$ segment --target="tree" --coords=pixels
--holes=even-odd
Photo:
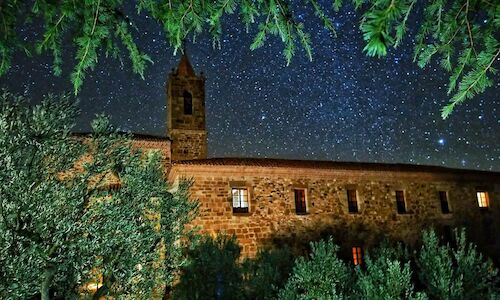
[[[173,294],[174,299],[236,299],[243,299],[243,282],[242,271],[239,262],[240,253],[241,249],[236,240],[235,236],[219,235],[217,237],[203,236],[199,242],[194,244],[192,248],[188,250],[188,261],[183,267],[179,278],[179,282],[175,287]]]
[[[356,288],[357,296],[361,299],[427,299],[425,294],[419,293],[415,294],[412,279],[412,272],[409,258],[400,246],[391,248],[388,244],[384,244],[373,251],[373,255],[367,254],[365,258],[366,266],[366,270],[356,266],[357,281]]]
[[[311,249],[310,260],[303,257],[297,258],[295,265],[287,283],[284,288],[280,291],[279,298],[284,300],[301,299],[343,299],[351,293],[350,287],[353,279],[353,273],[350,267],[338,258],[337,254],[339,247],[335,245],[331,238],[327,241],[311,242]]]
[[[263,250],[258,252],[255,258],[251,259],[246,259],[243,264],[244,276],[246,280],[246,289],[247,299],[253,299],[266,300],[277,299],[279,291],[283,288],[287,281],[290,273],[292,272],[294,263],[294,257],[290,248],[285,247],[281,248],[268,250]]]
[[[351,0],[348,8],[343,8],[343,0],[334,0],[331,8],[325,8],[316,0],[291,1],[286,0],[138,0],[135,5],[139,17],[149,14],[163,26],[167,39],[175,52],[182,47],[183,41],[190,38],[194,41],[199,34],[206,31],[212,36],[214,46],[220,46],[223,16],[239,12],[247,33],[252,25],[258,29],[250,49],[262,47],[269,35],[278,36],[284,44],[283,55],[289,65],[298,45],[302,46],[311,60],[313,56],[309,32],[295,16],[298,11],[309,10],[317,16],[326,30],[336,35],[332,17],[342,9],[349,9],[353,6],[361,14],[360,26],[366,45],[364,50],[368,56],[386,56],[389,47],[398,47],[407,33],[408,25],[415,19],[420,20],[415,38],[414,60],[421,67],[425,67],[434,56],[450,76],[448,92],[451,96],[450,103],[442,109],[442,117],[446,119],[456,106],[494,85],[495,64],[500,54],[500,44],[498,37],[500,26],[500,5],[499,1],[479,0],[428,0],[417,4],[417,0]],[[75,62],[71,77],[75,93],[80,90],[86,73],[97,65],[100,52],[121,60],[121,49],[126,48],[132,64],[132,71],[142,76],[150,58],[140,51],[133,38],[133,32],[139,31],[125,10],[134,6],[123,0],[91,0],[83,1],[61,0],[35,0],[31,1],[1,0],[0,5],[0,15],[2,22],[0,29],[0,75],[5,74],[9,68],[14,51],[23,49],[28,53],[52,53],[54,63],[54,74],[61,75],[62,46],[70,38],[76,49],[74,54]],[[43,32],[35,42],[34,50],[30,46],[34,41],[23,42],[17,36],[17,28],[34,18],[43,24]]]
[[[178,264],[179,242],[185,231],[184,226],[192,217],[197,204],[188,200],[187,183],[181,183],[178,189],[169,193],[158,153],[143,153],[131,148],[128,138],[114,132],[106,118],[100,117],[92,123],[93,133],[86,138],[75,138],[70,131],[77,113],[74,102],[66,97],[49,97],[42,104],[29,108],[22,98],[5,92],[0,97],[0,299],[30,298],[37,295],[43,299],[76,297],[88,283],[100,283],[94,298],[104,295],[150,298],[165,281],[168,285]]]
[[[498,271],[494,266],[491,261],[486,259],[478,252],[473,244],[467,243],[464,230],[459,231],[455,230],[455,235],[456,245],[440,245],[439,240],[434,231],[425,231],[423,234],[423,244],[418,256],[417,261],[419,269],[419,276],[421,281],[425,287],[427,293],[431,298],[442,299],[498,299],[499,295],[498,286],[499,282]]]

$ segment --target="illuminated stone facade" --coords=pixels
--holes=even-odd
[[[170,73],[166,84],[167,106],[167,126],[168,134],[172,141],[172,159],[177,160],[200,159],[207,157],[207,134],[205,124],[205,79],[203,74],[196,75],[186,55],[183,55],[179,64],[178,68]]]
[[[195,74],[186,56],[182,57],[178,68],[170,74],[167,85],[168,108],[168,131],[171,141],[165,138],[159,145],[165,154],[169,180],[173,182],[182,178],[193,178],[194,183],[191,189],[192,197],[200,202],[200,214],[191,225],[200,227],[202,233],[213,234],[222,233],[235,234],[243,248],[243,255],[253,256],[261,248],[287,244],[298,250],[310,241],[331,235],[343,246],[344,253],[348,254],[353,246],[369,247],[385,238],[414,245],[418,242],[423,229],[432,226],[443,236],[450,236],[450,229],[457,226],[466,226],[470,236],[488,254],[497,258],[500,251],[500,173],[461,170],[427,166],[384,164],[301,161],[270,159],[224,158],[207,158],[207,148],[205,123],[204,78]],[[154,142],[143,142],[146,147],[155,148]],[[482,195],[487,198],[482,205],[477,197]]]
[[[500,206],[497,201],[500,197],[500,173],[456,170],[438,167],[381,164],[318,162],[265,159],[234,159],[213,159],[173,162],[169,176],[171,181],[182,177],[195,179],[191,191],[192,197],[201,203],[200,216],[193,222],[202,228],[202,232],[212,234],[223,232],[237,236],[245,255],[254,255],[259,248],[285,244],[297,248],[303,247],[309,242],[332,234],[344,247],[344,253],[348,253],[352,246],[369,247],[385,238],[414,245],[421,236],[422,229],[432,226],[445,237],[450,234],[449,230],[457,226],[466,226],[472,239],[493,255],[499,251],[499,226]],[[249,192],[249,202],[248,213],[233,213],[232,187],[246,187]],[[306,214],[297,213],[296,189],[305,191]],[[486,191],[489,198],[488,208],[478,207],[477,193],[480,189]],[[404,211],[399,211],[395,191],[403,191]],[[354,191],[356,206],[349,211],[348,190]],[[446,199],[440,199],[444,192]]]

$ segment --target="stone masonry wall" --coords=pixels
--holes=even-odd
[[[201,159],[207,157],[207,135],[206,131],[188,130],[171,130],[172,146],[172,160],[178,160]]]
[[[254,256],[259,248],[285,244],[295,246],[333,234],[336,240],[348,248],[355,245],[366,247],[385,238],[414,245],[420,238],[422,229],[434,226],[438,231],[449,226],[466,226],[472,239],[492,253],[499,250],[500,190],[498,174],[492,178],[480,178],[417,172],[384,172],[352,170],[320,170],[285,168],[269,168],[250,166],[174,165],[169,176],[171,180],[182,177],[195,179],[191,191],[192,197],[200,202],[200,215],[191,225],[200,226],[202,233],[211,234],[224,233],[236,235],[245,256]],[[236,214],[232,213],[231,190],[232,185],[247,187],[251,196],[249,214]],[[298,216],[295,212],[294,188],[306,188],[307,214]],[[476,190],[479,185],[488,188],[490,207],[485,213],[478,208]],[[348,213],[346,189],[357,189],[359,213]],[[407,214],[397,214],[395,190],[404,190],[407,210]],[[443,215],[437,191],[447,191],[451,213]]]
[[[162,138],[146,137],[148,138],[140,137],[134,137],[132,141],[132,146],[135,148],[141,149],[145,151],[153,150],[156,151],[160,151],[162,160],[165,164],[169,164],[171,161],[171,141],[166,138]]]

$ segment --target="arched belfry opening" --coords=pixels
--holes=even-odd
[[[187,115],[192,115],[193,113],[193,102],[192,95],[190,92],[186,91],[184,91],[183,96],[183,106],[184,114]]]
[[[181,160],[202,159],[207,157],[207,134],[205,124],[205,78],[202,74],[196,74],[185,51],[180,60],[178,67],[171,72],[167,80],[167,132],[172,141],[172,160]]]

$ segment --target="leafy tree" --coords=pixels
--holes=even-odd
[[[303,257],[297,258],[293,271],[283,290],[279,293],[279,299],[287,300],[296,299],[343,299],[352,292],[350,289],[353,278],[353,273],[351,269],[348,265],[338,258],[337,254],[339,247],[335,245],[331,239],[327,241],[311,242],[311,249],[310,260]]]
[[[455,230],[456,246],[444,245],[440,245],[439,240],[434,231],[425,231],[423,234],[423,245],[420,251],[417,261],[419,268],[419,277],[425,287],[427,293],[431,298],[442,299],[497,299],[500,295],[498,289],[499,280],[498,275],[498,271],[493,265],[491,261],[486,259],[478,252],[473,244],[467,243],[464,230],[459,231]]]
[[[217,237],[203,236],[200,241],[193,246],[188,252],[188,261],[182,268],[179,281],[174,288],[173,295],[173,299],[188,299],[192,300],[201,299],[243,299],[243,280],[241,267],[238,260],[239,260],[241,249],[236,240],[235,236],[219,235]]]
[[[92,124],[93,132],[89,137],[77,139],[71,133],[72,123],[78,113],[68,97],[51,97],[35,107],[26,107],[23,98],[4,92],[0,97],[0,299],[26,299],[37,295],[44,299],[77,297],[80,288],[91,282],[99,282],[101,286],[94,296],[111,295],[115,297],[148,298],[157,293],[162,284],[172,279],[172,273],[179,262],[176,242],[183,236],[185,223],[190,220],[197,205],[187,199],[187,183],[183,183],[174,193],[169,192],[158,154],[132,150],[128,140],[114,131],[106,118],[99,118]]]
[[[412,273],[409,258],[402,249],[401,246],[395,247],[391,247],[387,244],[383,244],[381,247],[373,251],[373,256],[368,253],[365,258],[366,270],[356,266],[357,281],[356,292],[360,299],[426,299],[425,294],[420,293],[414,294],[414,287],[412,281]]]
[[[140,51],[133,38],[133,33],[138,31],[132,19],[150,15],[163,26],[167,39],[175,52],[182,47],[183,41],[190,38],[194,39],[206,30],[212,36],[214,46],[220,46],[223,16],[239,12],[243,24],[249,32],[251,25],[257,29],[251,49],[262,47],[269,35],[279,37],[284,44],[283,55],[289,65],[298,45],[304,48],[309,58],[313,57],[310,33],[295,16],[300,11],[308,10],[317,16],[326,30],[336,35],[332,20],[346,1],[334,0],[331,7],[325,7],[317,0],[189,0],[138,0],[135,4],[138,14],[132,18],[126,13],[135,5],[123,0],[92,0],[82,1],[62,0],[56,1],[46,0],[21,1],[17,0],[1,0],[0,5],[0,15],[2,22],[0,29],[0,75],[5,74],[9,68],[14,51],[23,49],[28,53],[52,53],[54,64],[54,74],[61,75],[62,46],[70,38],[76,48],[74,55],[75,64],[70,77],[76,94],[80,90],[86,73],[97,65],[100,52],[121,60],[121,50],[125,48],[132,64],[132,70],[142,76],[150,58]],[[500,26],[500,2],[487,0],[434,0],[420,1],[417,5],[417,0],[351,0],[348,10],[353,6],[361,13],[360,26],[366,44],[364,51],[370,56],[386,56],[389,47],[398,47],[407,33],[410,22],[416,19],[420,21],[415,39],[414,61],[424,68],[434,56],[450,75],[448,92],[451,96],[450,103],[443,108],[442,117],[446,119],[456,106],[494,85],[495,64],[500,54],[500,44],[498,37]],[[41,21],[43,30],[33,49],[29,46],[33,41],[22,41],[17,36],[17,28],[34,18]]]
[[[285,247],[286,248],[260,251],[255,258],[246,260],[243,265],[244,272],[244,276],[246,279],[246,290],[247,298],[252,299],[260,299],[265,300],[276,299],[280,289],[282,289],[286,283],[290,274],[293,270],[294,260],[291,250]]]

